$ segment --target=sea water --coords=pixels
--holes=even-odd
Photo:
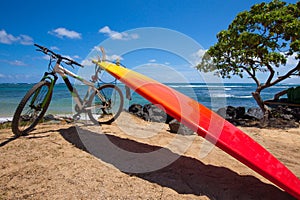
[[[257,107],[257,105],[251,94],[256,88],[256,84],[244,83],[234,83],[216,84],[194,83],[186,84],[188,83],[167,83],[168,86],[196,100],[202,104],[215,111],[222,107],[229,106],[243,106],[247,108],[253,107]],[[16,108],[25,94],[35,84],[20,83],[16,84],[6,83],[4,84],[0,84],[0,122],[11,120]],[[65,84],[61,83],[55,85],[51,103],[47,112],[49,114],[72,114],[74,104],[71,96]],[[279,84],[277,85],[262,91],[261,95],[263,99],[272,99],[275,93],[297,85],[283,84]],[[141,104],[143,105],[149,103],[148,101],[136,93],[132,91],[132,98],[130,101],[126,99],[124,107],[126,110],[132,104]],[[75,85],[81,96],[84,96],[87,86]],[[122,90],[125,97],[125,87],[122,83],[118,85]]]

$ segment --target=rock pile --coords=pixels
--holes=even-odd
[[[246,108],[244,107],[240,107],[226,106],[228,107],[221,108],[217,111],[217,115],[218,114],[228,121],[235,125],[246,126],[257,126],[260,120],[263,118],[264,114],[259,108],[249,108],[246,112]]]
[[[235,125],[244,126],[252,126],[261,127],[261,121],[264,115],[260,108],[250,108],[246,111],[245,107],[235,107],[230,106],[223,108],[221,108],[216,112],[228,121]],[[299,127],[300,117],[300,108],[292,108],[281,106],[277,106],[279,107],[273,108],[272,107],[267,124],[264,125],[264,127],[283,128],[295,128]]]
[[[129,107],[128,111],[133,114],[147,121],[163,123],[169,124],[170,132],[176,133],[184,135],[190,135],[195,133],[187,127],[182,124],[175,119],[168,115],[160,108],[152,104],[147,104],[143,106],[139,104],[134,104]],[[253,127],[262,127],[262,121],[264,114],[260,108],[251,108],[247,109],[247,111],[245,107],[238,107],[228,106],[224,108],[220,108],[217,113],[228,121],[237,126]],[[295,128],[299,127],[300,117],[300,108],[292,108],[280,106],[272,109],[267,123],[263,127],[282,128]]]
[[[195,133],[191,130],[187,127],[179,122],[175,119],[165,113],[164,110],[152,104],[147,104],[143,106],[139,104],[132,104],[129,108],[128,110],[130,113],[135,115],[147,121],[163,123],[165,123],[169,124],[170,132],[185,135],[190,135]]]
[[[128,111],[133,114],[147,121],[165,123],[169,123],[173,118],[165,113],[163,110],[152,104],[147,104],[143,106],[139,104],[133,104],[129,107]]]

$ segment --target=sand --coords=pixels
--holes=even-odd
[[[88,122],[67,124],[52,122],[38,125],[34,131],[27,136],[15,139],[10,129],[0,129],[0,199],[273,199],[293,199],[292,197],[252,170],[239,162],[213,145],[208,145],[203,138],[196,136],[183,136],[170,133],[167,124],[146,122],[125,113],[112,125],[92,126]],[[300,178],[300,129],[262,129],[250,127],[252,128],[240,128],[267,149]]]

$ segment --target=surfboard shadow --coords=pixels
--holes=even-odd
[[[294,199],[293,197],[273,185],[264,183],[254,176],[248,175],[241,175],[227,168],[205,164],[198,160],[190,157],[178,155],[168,149],[138,142],[133,140],[121,138],[114,135],[106,134],[101,134],[79,128],[71,127],[67,129],[60,129],[60,134],[69,142],[78,148],[93,155],[102,161],[113,165],[121,171],[130,175],[135,176],[148,181],[174,190],[180,194],[192,194],[198,196],[205,195],[212,199]],[[157,167],[167,160],[174,160],[168,165],[160,165],[164,167],[155,169]],[[160,152],[154,155],[153,152]],[[146,157],[153,154],[153,157]],[[148,169],[154,169],[154,172]]]

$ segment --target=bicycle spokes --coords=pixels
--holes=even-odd
[[[45,81],[40,81],[42,82],[37,83],[24,97],[18,107],[14,116],[12,124],[13,131],[16,135],[20,136],[21,135],[26,135],[29,131],[33,129],[43,116],[47,109],[51,99],[52,91],[50,88],[50,83]]]
[[[97,93],[96,93],[92,96],[91,97],[89,101],[89,108],[90,108],[88,112],[90,119],[95,123],[110,123],[114,121],[119,115],[122,110],[123,106],[123,98],[122,93],[118,87],[114,85],[110,84],[106,84],[108,85],[104,85],[99,88]]]

